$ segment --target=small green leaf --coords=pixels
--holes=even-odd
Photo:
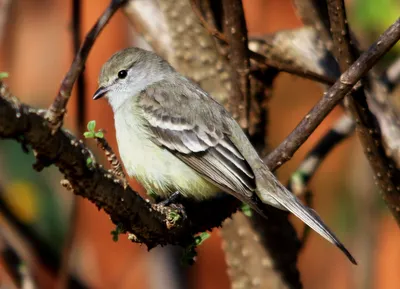
[[[7,72],[0,72],[0,80],[5,79],[3,78],[8,78],[9,77],[9,73]]]
[[[84,132],[84,137],[87,138],[91,138],[95,137],[95,134],[92,132]]]
[[[94,134],[95,130],[94,132],[96,125],[96,121],[94,120],[92,120],[88,122],[87,127],[87,128],[89,132],[93,132]]]
[[[124,231],[122,227],[123,226],[117,225],[115,229],[110,232],[112,236],[113,241],[116,242],[119,240],[119,235],[123,233],[124,233]]]
[[[104,138],[104,133],[101,131],[99,131],[95,133],[95,137],[98,138]]]
[[[195,237],[195,245],[197,246],[201,245],[204,241],[210,237],[210,234],[207,232],[203,232],[199,234],[199,235]]]
[[[197,257],[196,247],[200,245],[207,239],[211,236],[208,232],[203,232],[194,238],[194,242],[185,247],[181,260],[182,265],[192,265],[195,260],[196,255]]]
[[[93,159],[89,157],[89,158],[86,159],[86,164],[88,167],[93,163]]]
[[[251,217],[252,215],[252,211],[249,205],[245,203],[243,203],[241,207],[241,211],[244,212],[242,213],[248,217]]]

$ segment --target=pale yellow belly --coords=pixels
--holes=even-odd
[[[141,122],[136,117],[131,115],[129,119],[118,113],[114,116],[117,129],[117,138],[120,155],[127,173],[141,183],[145,189],[165,198],[176,191],[178,191],[184,196],[200,200],[212,197],[221,190],[203,178],[169,151],[158,146],[151,141],[144,132]]]

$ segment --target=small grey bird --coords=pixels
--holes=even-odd
[[[200,200],[211,198],[221,191],[228,193],[251,206],[255,211],[264,216],[259,200],[265,204],[291,212],[326,239],[340,248],[352,263],[356,264],[355,260],[343,245],[327,227],[313,210],[305,206],[279,182],[263,162],[239,125],[223,107],[197,85],[180,74],[164,60],[155,53],[137,48],[128,48],[114,54],[102,67],[98,82],[99,86],[92,99],[97,99],[106,96],[114,112],[116,135],[121,158],[128,174],[141,183],[146,190],[163,198],[167,198],[176,191],[185,197]]]

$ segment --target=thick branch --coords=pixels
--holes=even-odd
[[[295,11],[305,25],[310,26],[315,28],[322,39],[324,45],[328,51],[332,51],[333,43],[329,32],[330,26],[326,1],[316,0],[293,0]]]
[[[72,89],[75,82],[84,68],[85,63],[89,53],[97,37],[113,15],[127,0],[111,0],[110,4],[92,28],[86,37],[82,46],[76,56],[68,72],[63,80],[56,98],[46,113],[46,118],[52,127],[52,131],[53,133],[61,127],[67,104],[71,95]]]
[[[137,242],[145,243],[150,249],[156,245],[173,244],[184,246],[191,242],[193,234],[219,226],[224,219],[237,209],[238,201],[232,197],[228,196],[220,200],[198,204],[185,204],[187,219],[182,218],[171,226],[169,218],[170,207],[161,208],[155,207],[141,197],[129,187],[125,190],[112,175],[94,162],[89,166],[86,161],[91,155],[83,143],[64,130],[59,130],[54,134],[44,117],[31,107],[21,104],[13,97],[9,93],[5,86],[0,82],[0,137],[20,140],[25,144],[31,146],[38,160],[43,165],[55,164],[64,175],[67,180],[66,184],[71,187],[74,193],[88,199],[109,214],[114,223],[122,226],[125,230],[134,234]]]
[[[231,82],[233,86],[232,92],[228,102],[228,108],[234,118],[238,121],[242,128],[247,130],[248,124],[249,97],[250,84],[248,74],[249,76],[249,62],[248,43],[247,30],[242,3],[242,0],[223,0],[224,19],[225,29],[227,35],[227,39],[229,43],[229,58],[232,71],[231,76]]]
[[[400,20],[397,20],[393,25],[389,27],[369,49],[364,53],[360,57],[347,71],[343,73],[339,80],[327,91],[319,102],[305,117],[286,139],[266,158],[266,162],[271,170],[275,170],[285,162],[289,160],[297,150],[308,138],[311,134],[326,116],[343,98],[353,87],[368,71],[400,38]]]
[[[254,51],[263,55],[269,59],[273,59],[277,62],[286,64],[286,66],[294,67],[301,71],[307,72],[311,77],[311,73],[318,76],[320,81],[321,76],[325,76],[324,81],[331,86],[340,75],[340,71],[335,59],[329,51],[324,47],[323,42],[318,34],[317,30],[310,26],[306,26],[298,29],[280,31],[273,34],[255,38],[250,38],[249,43],[249,48]]]

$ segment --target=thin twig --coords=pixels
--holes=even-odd
[[[68,72],[63,80],[58,93],[54,101],[51,105],[46,113],[46,118],[52,128],[52,132],[55,133],[62,125],[64,116],[66,112],[66,107],[70,97],[73,85],[84,68],[85,62],[92,47],[99,34],[114,14],[127,0],[111,0],[109,5],[87,35],[82,46],[76,56]]]
[[[125,190],[128,186],[128,182],[127,180],[120,161],[107,141],[104,137],[100,138],[101,137],[95,137],[97,143],[100,147],[105,153],[107,159],[112,167],[111,173],[118,179],[119,179],[121,183]]]
[[[348,137],[354,132],[355,124],[353,120],[346,114],[345,114],[337,120],[333,126],[317,143],[309,152],[291,177],[288,187],[292,192],[298,196],[304,195],[307,189],[308,184],[315,173],[319,166],[329,153],[342,141]]]
[[[229,45],[229,54],[230,64],[232,71],[231,75],[232,91],[231,95],[228,101],[228,108],[233,117],[236,119],[242,128],[247,131],[248,127],[248,120],[250,100],[249,62],[248,47],[248,40],[246,23],[244,17],[244,12],[241,0],[223,0],[224,20],[223,19]]]
[[[77,82],[77,100],[76,104],[77,118],[77,127],[80,134],[82,134],[85,130],[85,124],[86,126],[85,118],[86,108],[85,85],[85,72],[83,71],[79,75]],[[72,0],[72,29],[73,43],[74,55],[78,55],[81,43],[81,6],[82,5],[80,0]]]
[[[327,115],[331,111],[368,71],[400,38],[400,20],[397,20],[393,25],[389,27],[369,49],[360,56],[357,60],[347,71],[343,73],[339,80],[325,93],[323,97],[303,119],[286,139],[272,152],[268,155],[265,161],[271,170],[275,170],[292,157],[297,150],[308,138],[311,134]]]

